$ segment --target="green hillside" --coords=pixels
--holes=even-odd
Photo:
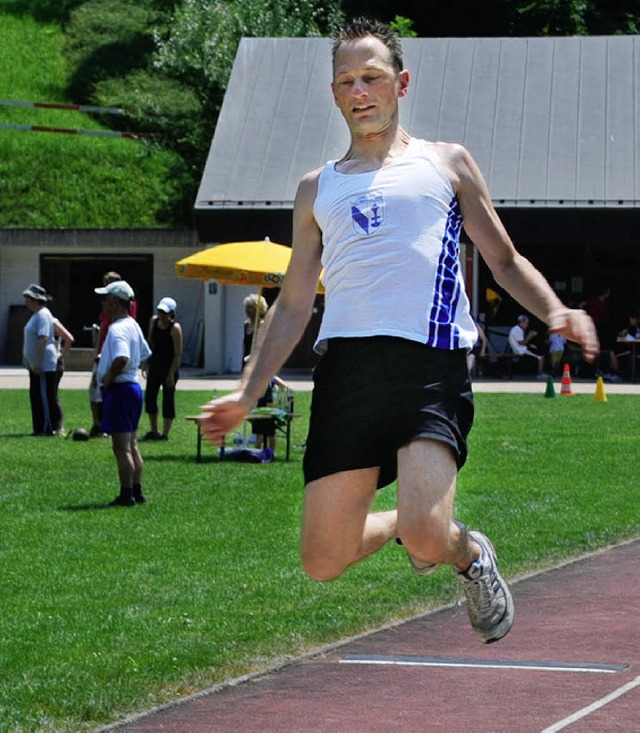
[[[178,224],[180,213],[171,209],[176,198],[174,168],[179,162],[175,156],[145,142],[122,138],[100,138],[52,133],[0,129],[0,227],[152,227]],[[66,70],[61,52],[62,32],[57,25],[39,23],[29,16],[4,12],[5,3],[0,0],[0,99],[45,102],[75,102],[65,98]],[[76,129],[106,129],[88,115],[77,112],[0,106],[0,123],[47,126]]]

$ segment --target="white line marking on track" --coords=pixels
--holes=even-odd
[[[490,669],[512,669],[540,671],[552,671],[611,674],[626,670],[630,666],[626,664],[586,664],[555,662],[518,661],[438,658],[423,657],[372,655],[351,654],[341,658],[340,663],[351,664],[443,667],[483,668]]]
[[[640,675],[638,677],[597,701],[586,707],[578,711],[549,727],[544,729],[541,733],[555,733],[571,725],[577,721],[613,701],[640,685]]]

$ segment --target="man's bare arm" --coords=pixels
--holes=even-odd
[[[497,283],[527,310],[547,324],[551,332],[556,332],[581,345],[586,361],[592,361],[598,353],[599,347],[593,323],[584,311],[569,308],[563,304],[542,274],[523,256],[515,248],[493,206],[486,183],[477,165],[469,153],[462,145],[435,145],[441,165],[451,180],[457,195],[463,217],[464,228],[489,267]]]
[[[207,440],[215,444],[220,443],[223,437],[246,417],[251,408],[264,392],[269,381],[280,369],[302,336],[311,314],[321,267],[321,234],[313,215],[313,205],[316,195],[319,170],[303,177],[297,192],[293,216],[293,251],[283,287],[274,305],[270,310],[258,334],[257,342],[250,359],[244,370],[239,388],[236,392],[213,401],[204,406],[200,422],[203,434]]]

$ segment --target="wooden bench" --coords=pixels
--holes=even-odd
[[[285,457],[286,462],[290,460],[291,434],[291,424],[294,418],[301,417],[302,414],[283,411],[276,408],[269,410],[269,408],[258,408],[258,410],[252,410],[247,416],[245,423],[250,421],[271,420],[275,419],[275,423],[276,431],[280,432],[285,438],[285,444],[286,446]],[[199,418],[199,416],[186,416],[186,420],[193,422],[196,426],[197,430],[196,455],[196,462],[202,463],[202,433]],[[219,453],[220,460],[224,460],[225,454],[225,440],[220,448]]]
[[[486,365],[500,364],[504,362],[506,366],[506,375],[508,379],[513,379],[513,362],[520,357],[511,351],[506,352],[490,352],[481,358],[476,355],[476,372],[479,366],[486,373]]]

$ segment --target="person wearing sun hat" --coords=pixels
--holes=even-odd
[[[111,322],[109,318],[101,308],[98,318],[98,329],[94,349],[94,354],[89,391],[89,397],[92,419],[92,426],[90,430],[90,437],[109,437],[102,430],[101,426],[102,404],[102,396],[97,380],[97,372],[101,349]],[[105,286],[112,282],[119,281],[123,279],[119,273],[112,270],[104,273],[101,283]],[[129,315],[135,319],[137,318],[137,302],[133,298],[129,303]]]
[[[31,409],[33,436],[53,436],[62,418],[57,395],[57,368],[58,350],[56,345],[54,317],[46,304],[52,299],[41,285],[32,283],[23,292],[25,304],[31,315],[24,328],[23,335],[23,365],[29,370],[29,395]]]
[[[102,309],[111,321],[103,346],[96,376],[103,395],[102,430],[111,434],[114,455],[117,462],[121,493],[111,502],[111,506],[132,506],[146,501],[142,491],[142,481],[143,460],[138,448],[136,434],[142,410],[143,400],[142,388],[138,379],[138,371],[152,353],[136,320],[129,315],[129,306],[135,292],[125,280],[113,281],[102,288],[95,288],[95,292],[102,297]]]
[[[149,417],[150,429],[142,439],[147,440],[167,440],[176,414],[175,401],[176,384],[179,378],[179,368],[181,363],[183,338],[181,326],[175,319],[177,304],[173,297],[165,296],[158,303],[156,309],[157,313],[149,320],[148,341],[153,353],[148,363],[146,372],[147,384],[145,392],[145,410]],[[158,429],[158,395],[162,387],[162,408],[163,428],[161,433]]]

